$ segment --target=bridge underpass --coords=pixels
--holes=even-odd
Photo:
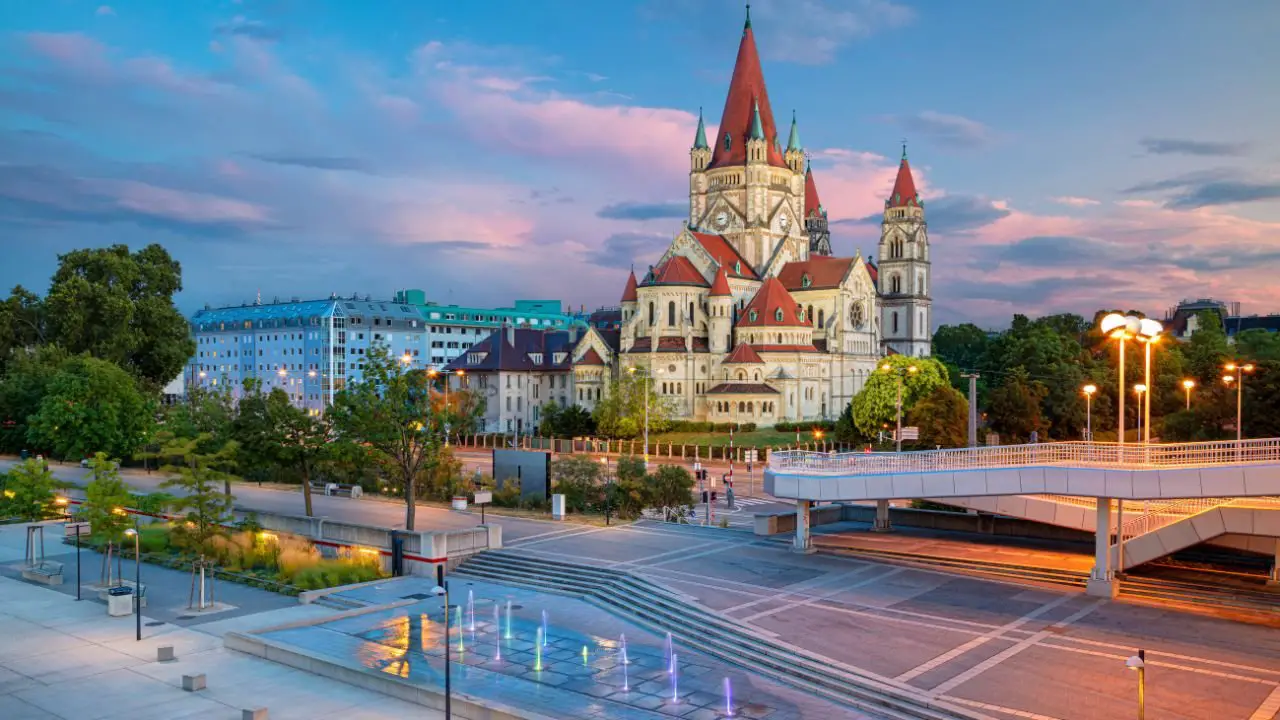
[[[888,530],[889,500],[920,499],[1092,532],[1095,538],[1094,564],[1087,587],[1090,594],[1111,597],[1117,592],[1116,573],[1204,542],[1273,555],[1271,582],[1280,582],[1280,438],[1242,441],[1147,445],[1071,442],[898,453],[829,453],[786,451],[773,453],[765,473],[765,491],[777,498],[797,501],[795,551],[813,552],[809,512],[816,502],[877,501],[876,530]]]

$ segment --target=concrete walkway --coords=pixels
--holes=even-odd
[[[143,641],[136,641],[134,617],[108,618],[105,605],[87,595],[80,603],[64,592],[0,576],[0,717],[6,720],[127,718],[131,720],[169,720],[175,718],[240,718],[242,709],[266,707],[272,719],[360,719],[440,718],[442,713],[222,648],[222,635],[228,631],[250,629],[333,612],[322,608],[295,605],[184,627],[160,622],[144,614]],[[22,558],[24,532],[21,525],[0,527],[0,564],[14,564]],[[207,676],[207,689],[195,692],[182,691],[182,675],[200,673]],[[168,663],[156,662],[158,646],[173,646],[178,660]]]

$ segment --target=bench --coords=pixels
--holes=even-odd
[[[62,585],[62,577],[63,563],[45,560],[23,569],[22,578],[49,585]]]

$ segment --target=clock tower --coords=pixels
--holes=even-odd
[[[883,346],[895,352],[914,357],[925,357],[931,355],[931,327],[930,264],[929,245],[923,203],[916,190],[904,143],[902,156],[892,193],[885,203],[879,248],[878,282],[881,299],[881,333]]]

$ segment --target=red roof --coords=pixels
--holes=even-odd
[[[707,281],[688,258],[678,255],[674,255],[661,263],[650,271],[643,284],[650,285],[664,284],[708,286]]]
[[[606,364],[604,361],[594,348],[589,348],[580,360],[577,361],[576,365],[595,365],[602,366]]]
[[[868,260],[865,264],[868,273],[873,283],[878,286],[878,267],[872,262]]]
[[[766,157],[769,164],[779,167],[787,167],[777,142],[777,131],[768,96],[752,29],[748,17],[737,54],[729,90],[721,117],[717,136],[711,143],[714,149],[709,169],[726,166],[746,164],[746,145],[757,102],[767,147]],[[725,148],[724,136],[727,132],[730,137],[729,149]]]
[[[847,275],[854,264],[854,258],[842,258],[812,255],[809,260],[801,262],[791,262],[784,265],[778,277],[787,290],[798,291],[838,287]],[[807,275],[810,280],[806,286],[805,279]]]
[[[761,364],[764,362],[752,347],[745,343],[740,343],[724,361],[722,364]]]
[[[821,202],[816,187],[811,168],[806,169],[805,201],[804,216],[807,217],[822,214]]]
[[[888,207],[896,207],[919,206],[918,196],[913,177],[907,158],[903,155],[893,189],[888,202]]]
[[[738,325],[745,327],[776,326],[781,327],[792,327],[809,326],[808,317],[803,322],[800,318],[801,309],[793,297],[776,277],[768,277],[763,283],[752,299],[739,315]]]
[[[628,279],[620,302],[635,302],[638,300],[637,291],[637,281],[633,271],[630,271]]]
[[[695,231],[689,231],[693,236],[706,251],[724,268],[726,272],[735,276],[751,279],[759,279],[758,274],[751,266],[723,236]],[[741,272],[736,271],[740,266]]]
[[[716,276],[711,287],[710,296],[714,297],[725,296],[731,296],[731,291],[723,265],[717,271]]]
[[[758,344],[753,347],[759,352],[819,352],[818,348],[813,345],[776,345]]]

